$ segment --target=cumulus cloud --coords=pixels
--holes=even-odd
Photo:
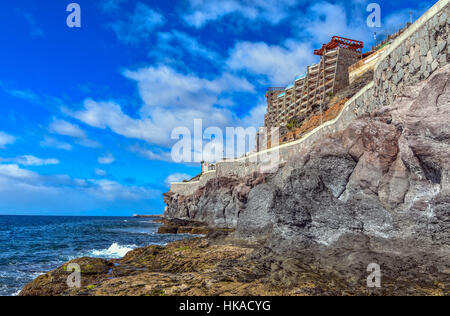
[[[34,172],[24,169],[20,168],[18,165],[14,164],[0,164],[0,177],[7,177],[13,179],[25,179],[29,180],[38,178],[38,174]]]
[[[126,77],[137,82],[138,88],[145,105],[143,109],[144,112],[150,112],[151,108],[156,106],[163,107],[180,107],[196,109],[208,109],[214,104],[218,102],[220,94],[229,90],[236,91],[254,92],[254,86],[246,79],[225,73],[218,77],[213,79],[202,78],[194,74],[187,74],[181,73],[167,66],[159,66],[142,68],[135,71],[128,70],[123,73]]]
[[[146,203],[162,193],[159,191],[148,187],[138,186],[126,186],[114,181],[102,179],[101,180],[72,178],[67,175],[43,175],[23,168],[16,164],[0,164],[0,208],[5,209],[10,209],[13,205],[15,211],[24,209],[31,210],[45,211],[49,210],[56,211],[61,211],[61,205],[63,205],[69,210],[79,211],[80,210],[91,210],[95,208],[112,207],[126,203],[123,205],[133,205],[133,203]]]
[[[27,166],[36,166],[51,165],[55,165],[60,163],[61,162],[57,159],[52,158],[48,159],[43,159],[36,157],[32,155],[24,155],[19,157],[11,158],[1,158],[0,156],[0,162],[12,162],[20,165]]]
[[[167,138],[167,134],[164,132],[167,126],[162,126],[154,123],[151,119],[147,118],[137,119],[131,117],[124,113],[120,105],[114,102],[98,102],[89,99],[85,101],[81,110],[73,112],[68,110],[65,111],[84,123],[93,127],[104,129],[108,128],[115,133],[130,138],[134,138],[157,143],[164,142]]]
[[[366,7],[363,3],[354,3],[354,8],[347,11],[343,4],[322,1],[313,4],[307,9],[306,13],[296,20],[296,26],[298,35],[302,35],[302,37],[309,36],[310,40],[313,41],[315,45],[319,45],[323,43],[328,43],[332,36],[337,35],[358,40],[363,40],[371,39],[373,34],[371,29],[367,26],[366,21],[367,16]]]
[[[175,30],[167,32],[159,32],[158,37],[157,50],[153,50],[151,54],[163,60],[167,59],[168,55],[174,56],[181,58],[187,53],[193,56],[202,58],[211,61],[216,62],[220,59],[220,55],[213,50],[208,48],[197,40],[196,38],[186,33]]]
[[[0,131],[0,149],[4,148],[8,145],[13,144],[16,140],[17,139],[13,136],[6,133]]]
[[[134,146],[130,146],[129,150],[132,152],[137,153],[143,157],[144,157],[150,160],[167,161],[172,161],[171,154],[170,152],[166,152],[159,149],[155,150],[151,150],[146,148],[144,148],[138,145],[132,145]]]
[[[109,153],[103,156],[98,158],[98,162],[101,164],[111,164],[115,161],[115,157],[111,154]]]
[[[285,85],[294,79],[298,75],[306,71],[306,67],[314,62],[316,58],[312,55],[312,45],[299,41],[289,40],[281,45],[269,45],[263,42],[238,42],[231,51],[230,56],[227,63],[230,68],[237,71],[246,71],[251,74],[260,75],[267,77],[271,84]]]
[[[81,146],[93,148],[98,148],[102,146],[99,143],[88,138],[85,132],[77,125],[64,120],[58,119],[54,119],[52,123],[51,123],[48,130],[52,133],[70,137],[75,138],[75,142]]]
[[[267,110],[267,105],[264,100],[261,99],[258,105],[252,108],[249,112],[249,113],[239,120],[240,122],[239,126],[248,127],[253,127],[257,128],[263,126],[264,124],[264,115],[266,114]]]
[[[40,143],[41,147],[50,147],[65,150],[69,151],[73,149],[72,145],[69,144],[65,142],[62,142],[52,137],[46,136],[45,136],[43,140]]]
[[[194,119],[202,119],[205,125],[214,126],[226,126],[233,121],[233,113],[227,109],[217,109],[220,105],[222,96],[230,91],[237,92],[254,92],[254,87],[245,79],[226,73],[214,79],[208,79],[189,74],[180,73],[167,66],[145,67],[134,71],[125,71],[125,76],[137,82],[138,88],[144,104],[136,118],[124,113],[122,106],[115,102],[109,101],[98,102],[90,99],[85,100],[82,108],[76,112],[65,108],[66,113],[86,124],[96,128],[109,129],[118,134],[130,138],[140,139],[152,144],[167,146],[174,142],[170,137],[172,129],[180,126],[192,128]]]
[[[133,13],[125,13],[123,18],[118,18],[112,23],[108,25],[115,33],[118,40],[125,44],[137,44],[147,39],[153,32],[157,28],[165,24],[165,19],[162,14],[152,9],[148,6],[138,1]],[[106,10],[112,10],[117,9],[119,3],[110,1],[109,6],[105,6]]]
[[[68,136],[78,138],[82,138],[86,137],[85,131],[81,130],[79,126],[66,121],[64,120],[56,119],[50,124],[49,129],[51,132],[66,136]]]
[[[188,0],[187,11],[183,11],[182,15],[185,21],[190,25],[194,27],[199,28],[210,22],[222,19],[226,16],[233,15],[240,17],[248,21],[254,21],[259,20],[273,24],[277,24],[288,16],[294,6],[305,1],[293,0]]]

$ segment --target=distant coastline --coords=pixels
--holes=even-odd
[[[134,215],[131,217],[135,218],[153,218],[158,219],[156,218],[161,218],[163,217],[162,213],[161,215],[145,215],[133,214]]]

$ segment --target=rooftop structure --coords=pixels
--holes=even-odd
[[[333,36],[331,40],[328,44],[323,44],[322,48],[314,51],[315,56],[316,55],[323,56],[323,54],[327,51],[328,51],[332,50],[338,47],[345,48],[351,50],[357,51],[358,49],[362,51],[363,46],[364,48],[364,43],[360,41],[350,39],[337,36]]]

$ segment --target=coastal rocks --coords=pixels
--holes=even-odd
[[[175,219],[169,220],[165,219],[160,221],[164,224],[158,228],[158,233],[161,234],[207,234],[213,229],[209,228],[206,223],[198,222],[194,221],[190,221],[179,219]]]
[[[316,267],[332,273],[337,270],[348,284],[364,286],[367,265],[373,262],[382,265],[391,285],[389,290],[410,294],[411,288],[405,285],[415,278],[426,284],[430,292],[442,293],[440,286],[450,268],[450,210],[449,174],[450,170],[450,65],[433,72],[428,79],[400,91],[395,102],[369,114],[361,115],[345,130],[322,139],[291,159],[274,174],[264,176],[262,183],[255,185],[248,184],[252,178],[224,178],[210,181],[205,189],[197,194],[195,198],[184,197],[168,200],[168,216],[179,213],[177,209],[192,208],[210,225],[223,224],[219,218],[236,228],[234,239],[260,244],[270,251],[270,257],[286,257],[288,262],[315,262]],[[275,266],[267,268],[272,273],[279,270],[280,279],[290,284],[292,280],[281,274],[299,275],[293,263],[288,271],[283,262],[279,268]],[[244,192],[239,200],[234,192]],[[402,281],[396,285],[395,280],[399,274]]]
[[[265,182],[266,175],[256,173],[252,175],[244,178],[232,178],[222,177],[209,180],[206,186],[199,189],[192,195],[188,196],[184,196],[170,192],[164,194],[164,200],[167,206],[164,216],[169,219],[175,218],[199,221],[215,227],[232,228],[236,227],[240,211],[244,208],[247,202],[248,195],[253,187]]]
[[[357,118],[343,131],[321,139],[293,157],[272,174],[255,174],[245,177],[223,177],[209,180],[208,184],[189,196],[165,193],[167,232],[178,232],[181,226],[190,229],[206,224],[211,228],[235,228],[234,233],[225,229],[209,231],[207,238],[195,238],[170,244],[166,247],[152,246],[133,250],[120,260],[78,259],[82,267],[82,288],[69,290],[65,284],[68,272],[61,267],[38,278],[24,288],[20,295],[389,295],[449,295],[448,278],[450,271],[450,87],[450,65],[432,73],[427,80],[399,91],[396,100],[387,106]],[[381,270],[381,288],[367,288],[367,266],[377,263]],[[198,226],[184,220],[199,221]]]
[[[204,238],[195,238],[172,243],[165,247],[157,246],[152,246],[136,249],[129,252],[122,259],[106,261],[99,259],[90,259],[86,263],[84,258],[74,262],[89,264],[102,261],[109,269],[100,269],[100,265],[94,280],[94,275],[81,273],[82,286],[78,288],[67,289],[66,280],[69,273],[64,271],[65,265],[38,278],[29,284],[19,294],[23,296],[42,295],[87,295],[91,296],[118,295],[151,296],[178,295],[268,295],[277,293],[267,285],[246,284],[245,282],[233,282],[242,270],[233,270],[232,265],[244,259],[253,249],[228,245],[214,245]]]
[[[48,296],[71,295],[87,295],[89,290],[93,288],[95,284],[104,279],[113,266],[113,263],[103,259],[83,257],[76,259],[70,261],[57,269],[40,276],[30,283],[25,286],[20,293],[19,296]],[[68,288],[67,281],[69,277],[75,270],[71,269],[71,264],[75,264],[80,267],[81,277],[81,287],[76,289],[74,288]]]
[[[54,295],[121,296],[125,295],[140,296],[155,296],[178,295],[201,296],[234,295],[238,296],[293,295],[446,295],[445,285],[446,275],[431,266],[424,266],[422,262],[432,262],[443,258],[423,257],[419,260],[413,256],[404,258],[393,253],[380,257],[373,253],[367,252],[365,242],[353,242],[353,248],[339,248],[338,250],[321,246],[300,251],[293,251],[288,254],[280,254],[267,247],[255,247],[230,245],[222,238],[194,238],[172,243],[165,247],[152,246],[131,250],[123,259],[107,261],[108,271],[100,269],[95,279],[89,279],[79,288],[74,288],[69,291],[62,286],[68,273],[62,273],[63,267],[47,273],[48,282],[43,282],[41,277],[27,285],[19,295],[25,296],[32,295]],[[365,261],[379,260],[382,270],[382,287],[373,289],[366,287]],[[83,274],[82,279],[89,277]],[[354,255],[359,260],[353,260]]]

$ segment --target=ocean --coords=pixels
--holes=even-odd
[[[36,216],[0,216],[0,296],[8,296],[17,295],[23,286],[38,276],[57,267],[71,259],[84,256],[106,258],[120,258],[132,249],[148,245],[164,245],[170,242],[190,237],[190,235],[157,234],[157,229],[161,224],[152,222],[152,219],[146,218],[118,217],[80,217]]]

